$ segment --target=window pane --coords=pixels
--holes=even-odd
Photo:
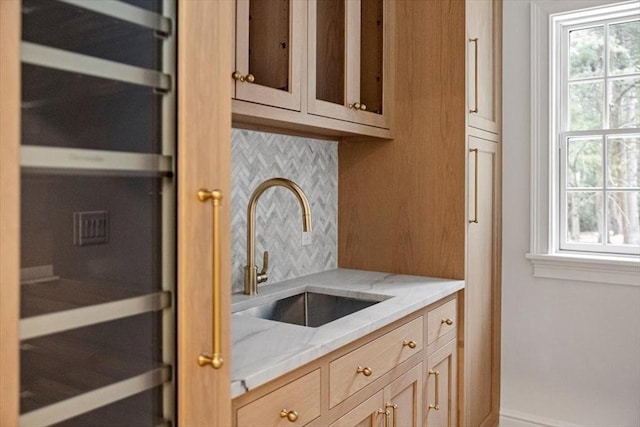
[[[602,171],[603,167],[602,154],[602,139],[585,139],[571,138],[567,144],[567,175],[566,177],[567,187],[602,187]]]
[[[610,95],[609,106],[610,128],[619,128],[640,127],[640,78],[630,78],[628,79],[618,79],[610,81]]]
[[[585,83],[571,83],[569,86],[569,105],[570,117],[569,130],[589,130],[602,128],[603,94],[603,82],[587,82]]]
[[[570,62],[569,79],[585,77],[598,77],[603,75],[604,53],[604,26],[590,28],[570,31],[570,51],[569,55]]]
[[[640,219],[639,215],[640,207],[640,191],[621,191],[608,193],[607,217],[608,215],[608,243],[620,245],[640,245]]]
[[[624,23],[609,25],[609,56],[610,64],[609,66],[611,74],[627,74],[640,72],[640,21],[637,20]]]
[[[608,141],[608,186],[613,187],[640,187],[640,137],[636,135],[634,136],[610,138]]]
[[[567,192],[567,242],[572,243],[602,243],[602,193],[598,192]]]

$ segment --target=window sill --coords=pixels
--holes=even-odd
[[[640,286],[640,260],[627,257],[609,257],[579,254],[529,254],[525,255],[532,263],[534,268],[533,277],[580,281],[632,286]]]

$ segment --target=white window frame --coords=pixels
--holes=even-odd
[[[611,10],[611,19],[639,8],[637,1],[619,2],[608,0],[576,0],[562,1],[554,0],[531,2],[531,9],[531,142],[531,217],[530,252],[527,256],[533,264],[535,277],[551,278],[636,286],[640,286],[640,258],[635,255],[615,255],[596,253],[561,251],[559,243],[560,229],[559,213],[560,187],[559,167],[553,167],[560,162],[556,129],[556,119],[561,113],[552,98],[552,91],[557,80],[552,68],[553,62],[559,58],[559,52],[551,36],[557,18],[582,9],[582,19],[599,19],[603,16],[603,6]]]

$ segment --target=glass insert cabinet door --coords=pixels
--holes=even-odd
[[[19,393],[20,425],[92,426],[149,426],[168,425],[174,421],[175,379],[175,182],[176,112],[175,79],[176,61],[175,2],[156,0],[96,1],[63,0],[22,0],[21,85],[20,212],[20,388]]]

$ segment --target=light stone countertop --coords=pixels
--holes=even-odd
[[[242,314],[232,314],[231,394],[234,398],[335,350],[370,333],[464,288],[464,281],[458,280],[393,274],[345,269],[335,269],[269,285],[258,285],[258,295],[233,294],[232,299],[232,313],[281,297],[293,295],[308,290],[318,292],[327,291],[334,294],[349,297],[364,297],[373,294],[385,300],[347,316],[315,328],[262,319]]]

